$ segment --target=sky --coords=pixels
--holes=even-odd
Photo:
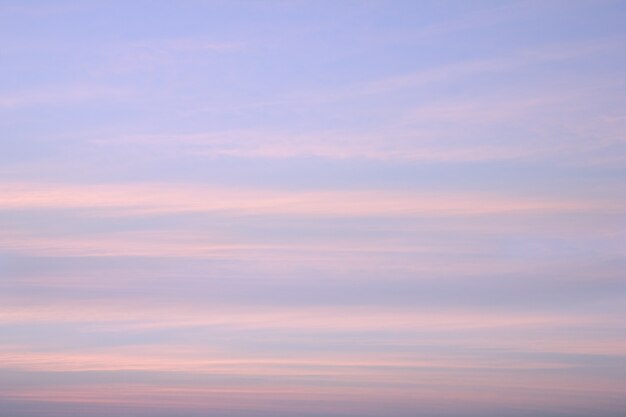
[[[626,2],[622,1],[234,0],[0,1],[0,415],[12,417],[623,417],[626,407]]]

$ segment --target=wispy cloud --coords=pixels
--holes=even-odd
[[[493,314],[491,310],[469,309],[442,309],[375,307],[294,307],[290,308],[217,305],[206,307],[191,305],[135,303],[131,306],[122,302],[80,302],[69,300],[63,302],[25,305],[5,299],[5,306],[0,309],[0,322],[6,324],[45,322],[52,324],[87,324],[92,331],[133,331],[168,328],[220,326],[238,330],[268,329],[297,331],[302,333],[313,332],[335,332],[395,331],[402,332],[411,329],[417,331],[456,331],[516,328],[521,329],[534,329],[568,326],[590,326],[596,323],[619,326],[621,322],[616,317],[606,314],[587,315],[582,313],[577,315],[552,313],[504,312]]]
[[[403,75],[391,77],[366,84],[359,92],[363,94],[378,94],[401,89],[418,87],[438,82],[455,80],[479,74],[486,74],[521,69],[538,63],[556,61],[565,61],[583,56],[590,55],[600,52],[613,50],[623,44],[624,39],[620,37],[608,37],[590,41],[552,44],[534,48],[522,49],[495,57],[471,60],[466,60],[430,69],[426,69]]]
[[[165,67],[175,66],[191,60],[209,58],[217,54],[234,53],[245,49],[249,46],[248,43],[233,41],[223,41],[201,37],[150,38],[121,43],[108,43],[102,46],[106,56],[100,66],[92,68],[91,72],[100,76],[113,74],[118,75],[139,72],[148,72],[161,70]]]
[[[133,42],[129,45],[133,48],[149,50],[158,53],[191,52],[198,52],[207,51],[222,52],[238,50],[246,45],[240,42],[221,42],[207,39],[197,38],[170,38],[172,39],[152,40],[145,40]]]
[[[344,384],[341,388],[325,386],[320,383],[264,382],[263,386],[217,387],[213,386],[171,385],[157,387],[149,384],[107,384],[89,387],[76,385],[52,388],[10,388],[1,394],[2,398],[50,403],[89,404],[101,407],[116,405],[123,407],[144,407],[148,410],[184,410],[190,414],[217,413],[225,415],[265,412],[280,416],[293,415],[293,408],[305,404],[308,412],[317,414],[334,415],[341,413],[345,415],[376,416],[389,410],[392,403],[395,410],[408,411],[412,410],[416,401],[420,403],[420,410],[432,413],[439,412],[485,414],[494,407],[509,409],[511,403],[523,405],[513,407],[516,412],[521,409],[529,413],[559,411],[564,401],[579,410],[611,412],[617,390],[606,383],[599,385],[597,380],[569,382],[560,377],[552,380],[552,386],[532,386],[526,377],[513,377],[509,374],[491,382],[484,378],[474,377],[472,382],[466,377],[451,384],[452,380],[436,378],[434,374],[422,372],[421,376],[410,383],[400,384],[398,379],[381,376],[378,384],[365,386],[356,383]],[[590,390],[596,398],[593,407],[588,403],[592,400]],[[457,402],[450,404],[449,397],[457,398]],[[593,389],[593,383],[597,387],[604,391]]]
[[[196,374],[251,376],[295,376],[305,374],[338,378],[372,377],[373,371],[412,371],[432,369],[497,369],[501,370],[560,369],[573,367],[568,363],[541,361],[521,363],[513,358],[496,361],[478,357],[461,357],[432,352],[413,355],[402,354],[394,355],[375,353],[328,354],[302,355],[295,357],[279,357],[264,355],[253,355],[246,353],[234,358],[226,352],[212,351],[205,348],[185,346],[151,345],[136,346],[92,349],[80,352],[55,351],[43,352],[39,351],[0,349],[0,358],[4,368],[25,370],[38,372],[47,371],[81,372],[86,371],[126,371],[181,372]]]
[[[590,151],[603,152],[621,140],[624,121],[615,114],[608,119],[603,109],[607,89],[615,88],[615,83],[597,82],[578,87],[523,90],[514,87],[498,94],[483,92],[462,98],[432,99],[426,102],[397,109],[382,126],[374,129],[305,131],[278,129],[235,129],[211,132],[114,135],[84,139],[89,143],[104,149],[157,149],[179,157],[193,156],[279,159],[311,157],[336,160],[355,159],[378,161],[425,162],[436,163],[469,163],[508,161],[533,161],[558,158],[562,163],[584,163],[591,159]]]
[[[253,189],[149,183],[139,184],[111,184],[93,185],[30,183],[2,183],[0,187],[0,209],[89,209],[93,215],[139,215],[182,212],[227,213],[231,215],[272,215],[329,216],[391,216],[416,215],[445,216],[535,212],[539,213],[580,212],[596,211],[603,212],[615,212],[624,208],[621,199],[600,201],[511,196],[485,193],[468,193],[368,191],[282,191],[262,189]]]
[[[106,100],[118,100],[128,96],[128,91],[124,88],[100,85],[87,85],[89,84],[75,85],[57,86],[48,86],[34,89],[10,92],[0,92],[0,109],[15,109],[38,106],[55,106],[74,105],[86,102]]]
[[[240,130],[211,133],[137,135],[106,139],[95,139],[90,142],[97,146],[153,146],[157,145],[163,149],[171,147],[174,154],[181,156],[189,155],[211,157],[263,158],[276,159],[306,157],[312,157],[328,159],[360,159],[386,161],[469,162],[505,160],[524,158],[543,154],[547,151],[543,148],[518,146],[496,146],[492,144],[467,144],[456,146],[441,143],[442,136],[449,140],[451,132],[434,131],[430,129],[421,129],[414,132],[392,129],[386,133],[321,132],[317,133],[293,133],[277,131],[269,132],[246,130]],[[436,112],[437,108],[432,108],[428,111]]]

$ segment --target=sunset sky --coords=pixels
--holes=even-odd
[[[477,1],[375,0],[118,0],[0,1],[0,417],[623,417],[626,410],[626,2],[622,0]]]

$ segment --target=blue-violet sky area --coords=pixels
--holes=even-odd
[[[14,417],[624,417],[626,403],[626,0],[502,0],[498,1],[404,0],[0,0],[0,416]]]

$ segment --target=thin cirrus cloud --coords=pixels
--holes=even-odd
[[[79,85],[73,84],[65,86],[52,86],[35,89],[10,92],[0,93],[0,109],[8,110],[44,106],[46,107],[64,105],[75,105],[86,102],[111,101],[117,101],[129,96],[125,88],[103,85]]]
[[[198,307],[174,305],[168,306],[144,305],[129,308],[122,303],[93,303],[89,305],[74,303],[71,307],[55,305],[35,307],[8,306],[2,309],[0,319],[4,323],[52,322],[79,323],[100,323],[105,330],[109,324],[111,329],[120,328],[129,330],[177,327],[218,326],[231,326],[236,328],[285,329],[299,330],[304,332],[313,330],[336,331],[400,330],[405,329],[437,330],[443,328],[450,330],[470,330],[496,328],[572,325],[591,325],[607,318],[602,315],[595,317],[568,317],[555,314],[535,314],[519,313],[493,317],[487,312],[457,311],[423,311],[412,309],[340,308],[314,308],[304,309],[229,307],[220,306],[210,309]],[[71,312],[80,311],[80,315]]]
[[[156,53],[181,52],[211,51],[220,52],[239,50],[246,46],[242,43],[230,42],[219,42],[211,40],[194,38],[181,38],[179,39],[166,39],[162,41],[136,41],[131,44],[132,48],[145,49],[152,51]]]
[[[235,53],[247,49],[247,44],[239,42],[220,41],[202,38],[175,38],[156,40],[152,39],[138,40],[130,42],[123,42],[107,43],[103,45],[107,58],[107,62],[93,72],[101,76],[108,76],[113,75],[118,76],[139,73],[148,73],[166,67],[174,67],[181,60],[188,60],[200,57],[210,59],[216,54]]]
[[[623,36],[602,38],[580,42],[558,43],[536,47],[504,52],[496,57],[491,57],[466,61],[454,62],[429,68],[424,68],[411,73],[383,77],[379,80],[371,81],[332,91],[310,93],[292,97],[291,105],[316,103],[322,104],[362,97],[387,94],[409,89],[416,89],[430,87],[434,85],[461,81],[465,79],[483,75],[506,73],[513,71],[519,71],[526,66],[532,68],[534,64],[539,64],[553,62],[565,62],[612,51],[623,43]]]
[[[373,161],[430,162],[458,163],[469,162],[494,162],[512,160],[538,161],[546,158],[553,159],[565,153],[579,163],[590,162],[589,151],[607,151],[610,146],[620,142],[623,120],[616,116],[608,120],[603,108],[606,92],[617,87],[614,81],[595,81],[573,89],[561,89],[550,86],[543,91],[526,91],[519,87],[507,87],[503,92],[474,94],[470,97],[461,99],[442,99],[434,96],[418,106],[394,111],[386,128],[381,130],[324,130],[316,132],[245,129],[235,129],[212,132],[120,135],[92,139],[87,142],[98,150],[116,150],[129,149],[153,152],[156,147],[169,156],[186,157],[192,156],[276,159],[314,157],[328,159],[360,159]],[[603,141],[578,133],[587,130],[590,124],[597,130],[599,120],[603,120]],[[514,134],[516,140],[503,142],[499,137]]]
[[[387,401],[392,401],[396,410],[411,410],[415,401],[419,401],[421,410],[432,412],[460,412],[461,408],[445,401],[451,394],[463,402],[463,413],[472,416],[487,415],[489,404],[504,405],[512,402],[532,405],[520,407],[527,412],[536,412],[540,410],[559,410],[559,402],[566,401],[579,410],[588,411],[592,409],[608,411],[610,407],[598,404],[592,408],[588,406],[589,398],[576,395],[571,391],[584,390],[586,386],[572,387],[552,396],[540,395],[538,390],[525,387],[518,387],[502,392],[498,390],[498,401],[485,392],[492,389],[492,385],[478,385],[468,394],[469,386],[457,389],[435,386],[431,389],[421,388],[418,395],[406,388],[383,389],[375,391],[363,388],[346,389],[341,393],[335,393],[324,387],[308,388],[304,394],[302,387],[285,386],[262,389],[221,389],[209,388],[199,389],[187,386],[158,387],[125,384],[94,389],[74,386],[50,390],[11,390],[4,395],[9,398],[44,401],[97,404],[101,407],[117,404],[124,406],[145,406],[150,404],[160,408],[157,415],[162,415],[164,409],[183,409],[191,415],[201,415],[209,410],[229,416],[239,415],[243,412],[273,412],[281,416],[290,414],[290,409],[299,404],[307,404],[307,411],[300,415],[312,416],[321,413],[332,415],[345,414],[375,416],[389,408]],[[276,396],[284,399],[277,405],[267,399]],[[53,406],[48,409],[55,413]]]
[[[300,243],[295,242],[239,241],[224,238],[216,233],[196,234],[190,231],[179,232],[167,231],[112,232],[106,236],[100,233],[95,236],[91,235],[58,236],[53,233],[37,236],[32,234],[7,232],[0,240],[0,247],[7,251],[45,257],[72,256],[174,257],[195,258],[234,258],[245,255],[248,260],[251,254],[258,254],[253,258],[266,258],[284,257],[285,261],[295,258],[303,261],[302,254],[333,255],[349,256],[352,252],[372,255],[389,253],[400,254],[426,254],[459,252],[466,253],[480,253],[480,248],[468,248],[461,243],[454,245],[447,243],[407,244],[399,240],[384,240],[376,242],[365,242],[354,240],[316,240]]]
[[[172,134],[124,136],[114,139],[96,139],[89,141],[96,147],[102,149],[112,148],[161,146],[165,149],[171,148],[170,154],[182,157],[231,157],[251,159],[278,159],[312,157],[335,160],[356,159],[387,161],[464,162],[510,160],[530,157],[547,153],[543,148],[522,146],[499,146],[486,143],[460,146],[452,150],[433,139],[443,137],[449,140],[449,133],[433,129],[421,129],[416,132],[399,131],[395,129],[385,134],[361,134],[353,132],[322,132],[315,134],[309,134],[282,132],[235,131],[185,134]]]
[[[278,191],[251,189],[246,190],[199,186],[181,186],[165,184],[150,184],[84,185],[69,184],[23,183],[1,183],[0,207],[4,209],[92,209],[94,215],[133,215],[185,212],[227,212],[233,215],[267,215],[271,214],[321,216],[392,216],[418,214],[437,216],[537,212],[615,212],[624,208],[620,200],[608,199],[597,201],[569,199],[505,197],[480,193],[403,193],[384,191],[306,191]]]
[[[409,369],[413,370],[435,368],[466,369],[487,369],[501,367],[508,370],[521,369],[555,369],[572,367],[572,364],[564,361],[537,361],[529,363],[523,363],[507,358],[496,361],[488,361],[478,352],[463,357],[442,353],[431,353],[419,355],[405,354],[399,357],[376,353],[345,354],[311,353],[296,357],[289,353],[282,357],[253,354],[246,354],[235,358],[229,357],[228,352],[213,351],[201,346],[136,345],[131,346],[90,349],[84,352],[51,351],[47,352],[29,351],[27,347],[21,346],[8,347],[0,352],[3,361],[9,368],[36,371],[116,371],[189,372],[194,374],[235,375],[296,375],[305,368],[319,376],[341,376],[349,378],[372,376],[368,372],[376,369],[380,371]]]

